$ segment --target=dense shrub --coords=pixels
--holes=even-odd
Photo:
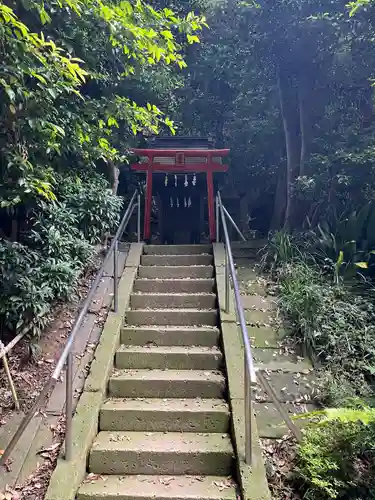
[[[328,411],[329,417],[318,424],[314,424],[307,430],[301,443],[298,447],[296,477],[303,484],[304,496],[307,500],[343,499],[348,500],[366,500],[375,499],[375,410],[370,408],[363,408],[356,410],[341,409]]]
[[[326,370],[321,373],[320,380],[321,386],[325,388],[321,398],[323,404],[328,407],[341,407],[358,408],[362,406],[364,401],[365,401],[375,407],[375,396],[373,390],[366,380],[363,374],[356,377],[352,377],[351,374],[339,373],[335,371]]]
[[[107,232],[113,231],[119,224],[119,216],[122,203],[121,198],[113,195],[106,182],[103,178],[98,175],[93,173],[89,181],[84,182],[78,177],[66,177],[60,186],[60,199],[64,201],[76,218],[77,227],[88,241],[92,243],[98,243],[103,235]]]
[[[12,243],[1,240],[0,246],[1,289],[0,298],[0,312],[2,325],[3,329],[9,330],[15,332],[31,322],[33,323],[32,334],[38,334],[45,325],[46,317],[53,299],[53,292],[47,281],[42,279],[40,268],[42,259],[41,255],[24,245],[16,243]]]
[[[106,183],[96,176],[92,181],[68,178],[61,178],[58,188],[59,200],[51,203],[40,201],[32,214],[31,228],[23,237],[21,242],[11,242],[0,239],[0,318],[2,329],[14,334],[25,327],[29,327],[31,336],[38,336],[48,321],[48,314],[56,300],[68,300],[74,297],[78,280],[84,270],[92,266],[95,253],[94,243],[98,242],[105,232],[113,229],[119,221],[121,201],[110,192]],[[89,210],[88,215],[84,215],[84,210]]]
[[[354,379],[363,375],[368,378],[373,376],[375,372],[375,309],[373,303],[361,295],[355,295],[343,286],[336,286],[324,280],[319,271],[302,262],[296,263],[283,267],[279,274],[280,278],[280,305],[283,312],[292,324],[292,333],[297,341],[303,343],[310,354],[334,370],[343,371],[350,377]]]

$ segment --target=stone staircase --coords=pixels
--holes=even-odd
[[[231,416],[227,400],[227,387],[222,354],[212,249],[212,245],[178,246],[150,246],[145,246],[131,298],[130,309],[126,315],[126,325],[122,328],[121,345],[115,356],[114,369],[108,385],[108,398],[102,405],[99,422],[99,432],[92,446],[88,461],[88,475],[77,494],[78,500],[124,500],[169,499],[236,500],[238,492],[232,476],[235,458],[230,433]]]

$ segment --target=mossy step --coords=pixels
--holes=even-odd
[[[252,326],[257,325],[270,325],[275,316],[273,312],[271,311],[263,311],[258,309],[254,309],[250,310],[248,309],[244,311],[245,319],[247,324]]]
[[[320,391],[314,378],[314,374],[310,371],[306,369],[306,373],[271,372],[265,373],[265,377],[275,392],[279,401],[285,403],[289,402],[308,403],[313,402]],[[260,384],[254,390],[254,399],[258,402],[272,402],[272,398],[265,392],[264,392]]]
[[[262,248],[268,243],[268,239],[250,239],[252,240],[244,241],[232,242],[231,245],[233,249],[258,249]]]
[[[256,366],[265,369],[273,371],[299,372],[313,368],[311,364],[306,358],[302,358],[294,354],[286,352],[281,349],[261,348],[253,348],[253,357]]]
[[[159,279],[170,278],[212,278],[214,275],[214,271],[213,266],[199,266],[139,266],[138,273],[139,278],[155,278]]]
[[[143,250],[146,255],[183,255],[206,254],[212,254],[213,252],[212,245],[145,245]]]
[[[211,293],[132,293],[130,301],[131,308],[136,309],[140,309],[153,308],[151,309],[165,308],[169,309],[174,308],[183,308],[214,309],[217,304],[217,299],[215,294]]]
[[[135,326],[126,326],[121,329],[121,343],[129,345],[137,345],[182,346],[207,346],[209,347],[218,345],[220,336],[220,332],[218,328],[213,326],[207,326],[201,327],[195,326],[172,326],[148,325],[143,327]]]
[[[278,348],[280,343],[287,333],[282,328],[278,329],[271,327],[266,327],[262,326],[258,327],[254,327],[248,326],[247,331],[253,347],[266,348]]]
[[[158,279],[138,278],[134,283],[133,292],[164,293],[212,293],[215,289],[215,280],[212,278],[197,278],[195,279],[191,278],[177,279],[179,278]]]
[[[191,255],[145,255],[141,256],[141,265],[144,266],[200,266],[212,265],[213,259],[213,255],[205,254]]]
[[[259,280],[259,274],[257,270],[254,266],[245,265],[245,266],[241,265],[241,266],[237,265],[236,268],[237,277],[240,282],[244,284],[255,281]]]
[[[274,404],[269,402],[265,403],[256,403],[253,404],[256,417],[258,432],[260,438],[266,438],[275,439],[280,438],[287,434],[289,430],[281,415]],[[312,404],[302,404],[282,403],[283,407],[291,417],[316,410],[316,406]],[[297,419],[292,421],[297,427],[301,429],[307,426],[310,421],[307,419]]]
[[[220,399],[226,396],[226,384],[224,376],[219,372],[214,371],[192,370],[116,370],[109,381],[109,395],[114,397],[163,398],[196,398],[196,397]]]
[[[249,309],[254,310],[252,309],[269,310],[274,310],[277,308],[277,304],[276,299],[270,296],[256,295],[250,295],[246,294],[241,296],[242,305],[244,309]]]
[[[122,345],[116,353],[115,362],[116,369],[163,369],[192,370],[216,370],[221,368],[222,362],[222,353],[217,347],[189,346],[128,346]]]
[[[168,432],[164,433],[148,432],[109,432],[103,431],[98,434],[93,444],[89,458],[89,471],[95,474],[115,474],[186,475],[211,475],[226,476],[231,474],[234,458],[233,448],[229,434],[205,433],[178,433]]]
[[[244,280],[239,278],[239,286],[241,294],[256,295],[264,297],[267,297],[268,294],[267,289],[263,283],[261,283],[255,279]]]
[[[187,309],[179,308],[174,309],[136,309],[127,311],[126,316],[127,325],[158,325],[181,326],[209,325],[216,326],[218,322],[218,313],[216,309],[203,309],[191,308]]]
[[[161,500],[237,500],[237,493],[233,481],[219,476],[162,476],[156,475],[152,476],[146,475],[115,476],[88,476],[86,480],[78,492],[77,500],[150,500],[150,499]]]
[[[229,431],[230,414],[228,406],[223,399],[171,399],[166,398],[162,399],[152,398],[126,399],[114,398],[106,401],[101,408],[99,426],[100,430],[117,431],[125,430],[134,431],[173,432],[215,432],[224,433]]]

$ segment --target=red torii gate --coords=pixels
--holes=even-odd
[[[213,172],[227,172],[228,166],[221,163],[222,158],[230,153],[230,149],[186,149],[182,148],[176,149],[164,149],[160,148],[150,149],[142,149],[134,148],[131,153],[144,158],[143,162],[130,165],[133,170],[146,173],[146,186],[144,220],[144,240],[149,240],[151,236],[151,224],[153,173],[182,174],[206,173],[209,222],[209,233],[211,242],[215,241],[216,234],[215,219],[215,197],[213,181]]]

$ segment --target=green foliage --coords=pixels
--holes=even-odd
[[[53,293],[48,283],[44,281],[41,275],[40,264],[41,256],[36,252],[30,251],[29,247],[16,243],[11,243],[1,240],[0,248],[1,287],[0,302],[0,312],[2,323],[2,329],[6,329],[14,332],[19,331],[32,322],[32,328],[31,335],[37,335],[43,328],[47,321],[47,315],[50,310],[50,305],[53,298]]]
[[[335,216],[330,218],[319,224],[316,230],[310,233],[311,238],[309,250],[324,267],[330,269],[334,274],[336,284],[342,279],[349,279],[355,277],[358,273],[368,275],[369,264],[375,248],[375,215],[374,208],[372,203],[367,203],[363,208],[347,213],[343,213],[340,217]]]
[[[121,200],[112,193],[118,168],[127,162],[128,152],[138,134],[157,134],[163,129],[175,134],[175,126],[168,113],[176,108],[176,99],[170,94],[181,86],[180,70],[186,68],[184,48],[198,43],[201,30],[206,26],[205,18],[188,11],[181,15],[143,0],[118,1],[106,0],[66,0],[28,1],[0,0],[0,208],[3,216],[0,225],[1,234],[12,241],[1,240],[0,268],[5,271],[0,282],[1,303],[0,316],[4,327],[14,333],[32,321],[36,321],[34,334],[39,334],[55,301],[71,297],[84,268],[92,264],[93,244],[98,243],[104,234],[113,231],[119,222]],[[111,185],[97,175],[104,170]]]
[[[371,84],[375,73],[373,42],[375,32],[374,2],[363,0],[353,2],[324,0],[276,0],[272,2],[251,2],[215,0],[204,2],[210,30],[204,33],[200,46],[187,57],[190,70],[181,118],[187,132],[213,135],[219,145],[231,147],[229,192],[251,193],[251,216],[256,213],[253,225],[265,233],[283,227],[288,197],[293,209],[288,221],[290,228],[300,230],[308,217],[314,230],[333,208],[340,214],[346,209],[355,210],[373,198],[374,160],[374,121]]]
[[[297,261],[296,262],[303,260],[304,256],[300,249],[296,238],[285,231],[281,230],[276,232],[270,238],[267,244],[262,251],[261,264],[264,269],[272,272],[276,270],[281,266]]]
[[[195,43],[199,41],[197,34],[206,24],[204,18],[190,13],[180,18],[167,8],[157,10],[142,0],[121,2],[86,0],[19,2],[0,2],[0,103],[0,128],[5,132],[0,136],[1,192],[2,206],[16,206],[39,197],[54,200],[52,169],[65,167],[67,161],[88,169],[100,160],[109,164],[123,162],[132,136],[138,133],[157,133],[164,126],[174,133],[173,123],[154,103],[146,101],[144,94],[137,104],[132,96],[134,84],[146,70],[152,71],[155,67],[176,65],[180,69],[186,66],[182,54],[183,43]]]
[[[295,337],[298,342],[302,344],[311,357],[319,357],[320,351],[318,344],[321,337],[319,333],[319,325],[322,320],[322,316],[327,298],[327,294],[330,290],[324,287],[322,283],[322,278],[318,270],[315,269],[306,263],[301,261],[285,265],[279,270],[280,288],[280,306],[283,313],[293,325],[295,329]]]
[[[370,5],[373,0],[356,0],[354,1],[350,1],[348,4],[348,6],[350,10],[350,16],[354,16],[356,14],[358,10],[362,9],[362,8]]]
[[[39,202],[39,210],[35,212],[34,221],[34,228],[30,231],[29,240],[29,244],[38,250],[41,254],[57,260],[82,267],[85,262],[90,263],[92,256],[92,248],[88,241],[85,240],[83,235],[79,228],[79,220],[72,209],[64,203],[57,202],[48,206]]]
[[[313,359],[324,364],[336,373],[344,372],[351,381],[363,378],[370,380],[375,372],[375,308],[369,296],[354,295],[350,289],[328,283],[319,269],[304,261],[290,263],[284,266],[279,270],[278,275],[280,286],[280,306],[283,313],[292,325],[291,332],[297,342],[302,344]]]
[[[320,380],[320,385],[323,389],[323,392],[320,397],[323,404],[328,407],[334,407],[361,408],[364,403],[372,405],[375,403],[374,399],[374,395],[371,387],[364,377],[358,374],[355,378],[350,378],[350,374],[348,375],[327,370],[322,373]]]
[[[360,409],[337,408],[324,410],[319,416],[318,423],[311,426],[306,432],[302,442],[298,447],[296,478],[303,482],[304,498],[311,500],[348,499],[366,500],[375,498],[375,409],[364,407]]]
[[[76,219],[76,225],[83,235],[85,239],[92,243],[98,243],[104,234],[112,231],[116,229],[120,221],[119,217],[122,204],[122,199],[114,195],[103,179],[96,175],[89,183],[83,183],[79,177],[74,178],[70,177],[64,179],[59,190],[60,197],[69,208]]]
[[[320,402],[330,406],[323,410],[318,410],[295,418],[310,418],[313,422],[304,433],[302,442],[297,445],[296,467],[292,479],[294,486],[308,500],[351,499],[362,500],[375,498],[375,423],[374,396],[372,387],[375,370],[375,312],[372,288],[367,287],[362,292],[351,283],[350,287],[343,280],[342,266],[344,262],[344,250],[351,259],[351,265],[359,264],[354,253],[349,253],[346,247],[340,244],[350,238],[356,238],[365,245],[364,233],[368,228],[372,215],[370,210],[356,213],[336,226],[336,233],[326,235],[320,227],[320,239],[313,233],[304,238],[292,238],[289,234],[278,235],[270,243],[268,252],[273,258],[273,273],[279,282],[279,304],[290,328],[290,334],[296,342],[302,344],[315,363],[322,368]],[[327,273],[327,266],[331,274],[334,266],[334,282]],[[337,262],[332,261],[337,255]]]
[[[59,184],[56,191],[59,195],[58,201],[50,203],[40,200],[33,212],[31,228],[23,235],[23,243],[0,240],[0,319],[2,328],[14,334],[24,328],[28,328],[30,336],[39,336],[49,319],[49,314],[55,302],[61,300],[68,300],[74,297],[79,279],[83,272],[93,266],[95,251],[94,245],[104,233],[118,223],[121,205],[121,201],[109,191],[105,181],[96,176],[90,181],[75,178],[58,176]]]

